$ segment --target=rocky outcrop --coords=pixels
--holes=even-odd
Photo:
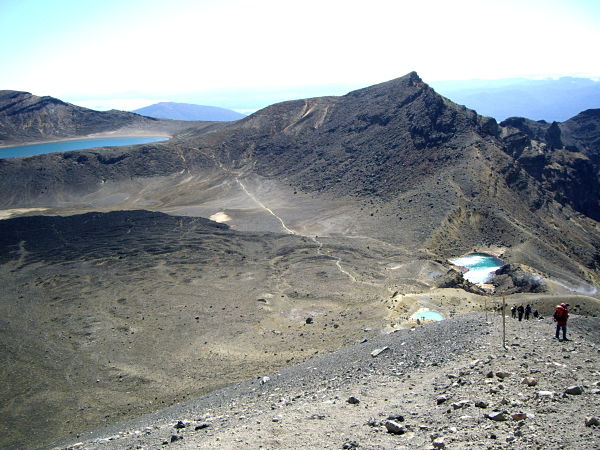
[[[484,295],[487,293],[475,284],[470,282],[466,280],[461,272],[454,269],[449,269],[447,273],[443,276],[438,279],[436,285],[439,288],[456,288],[460,289],[480,295]]]
[[[508,264],[497,270],[491,282],[495,287],[496,292],[505,294],[526,293],[540,293],[546,291],[546,286],[541,276],[533,274],[527,271],[520,265]]]
[[[574,209],[596,220],[600,220],[600,113],[589,110],[561,124],[554,122],[550,124],[543,121],[533,121],[522,118],[510,118],[500,123],[506,152],[515,158],[522,168],[542,185],[559,203],[570,206]]]

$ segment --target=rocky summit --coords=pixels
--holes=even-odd
[[[0,160],[0,247],[2,376],[12,388],[1,392],[2,446],[29,448],[52,445],[115,448],[169,445],[212,448],[261,445],[270,448],[307,446],[309,433],[328,434],[322,446],[347,448],[452,447],[480,441],[482,446],[550,448],[562,445],[543,419],[557,420],[579,410],[573,425],[579,439],[594,438],[594,394],[597,337],[592,330],[598,313],[600,272],[598,110],[588,110],[561,124],[510,118],[500,124],[439,95],[415,73],[340,96],[277,103],[236,122],[220,123],[158,121],[129,113],[84,111],[55,99],[2,91],[0,117],[4,143],[102,133],[140,133],[156,126],[172,137],[169,141],[126,147],[96,149]],[[570,302],[576,339],[558,348],[549,319],[510,329],[507,349],[497,347],[500,319],[485,319],[503,300],[511,305],[530,304],[544,317],[550,317],[556,303]],[[473,284],[448,260],[472,252],[496,254],[505,264],[489,283]],[[447,320],[435,325],[414,317],[430,310]],[[131,426],[114,425],[145,414],[155,414]],[[303,372],[280,387],[280,374]],[[279,408],[301,405],[291,416]],[[555,406],[563,400],[572,408]]]

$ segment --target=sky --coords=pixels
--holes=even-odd
[[[321,95],[341,95],[351,90],[396,78],[414,70],[427,82],[446,80],[561,77],[566,76],[600,77],[600,0],[294,0],[0,0],[0,89],[21,90],[57,98],[96,109],[132,109],[160,101],[181,101],[226,107],[247,112],[277,101]]]

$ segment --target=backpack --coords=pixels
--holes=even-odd
[[[564,307],[563,307],[559,305],[559,306],[556,307],[554,313],[554,319],[557,320],[562,320],[566,318],[567,316],[567,312]]]

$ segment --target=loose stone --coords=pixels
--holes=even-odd
[[[440,437],[435,439],[434,439],[432,443],[433,447],[436,448],[442,449],[445,448],[444,438]]]
[[[375,349],[371,352],[371,356],[374,357],[376,357],[382,353],[390,349],[386,346],[382,348]]]
[[[505,421],[508,419],[507,418],[504,412],[492,412],[494,413],[486,414],[485,416],[490,419],[496,421]]]
[[[387,418],[387,420],[391,420],[399,422],[404,422],[404,416],[399,414],[392,414],[394,415],[389,415]]]
[[[438,405],[442,404],[448,400],[448,397],[444,396],[440,396],[436,399],[437,405]]]
[[[537,381],[535,378],[531,377],[525,377],[521,382],[521,384],[524,384],[528,386],[535,386],[537,385]]]
[[[555,394],[554,392],[550,391],[540,391],[536,393],[536,397],[539,398],[552,398]]]
[[[360,400],[354,396],[352,396],[347,399],[347,403],[354,404],[359,404],[360,402]]]
[[[388,432],[394,434],[404,434],[406,431],[405,427],[404,427],[398,423],[392,420],[386,420],[384,424]]]
[[[571,395],[579,395],[583,394],[584,391],[582,386],[581,386],[573,385],[575,386],[570,386],[565,389],[565,393]]]
[[[585,422],[585,424],[587,427],[596,426],[600,425],[600,419],[597,417],[586,417]]]

